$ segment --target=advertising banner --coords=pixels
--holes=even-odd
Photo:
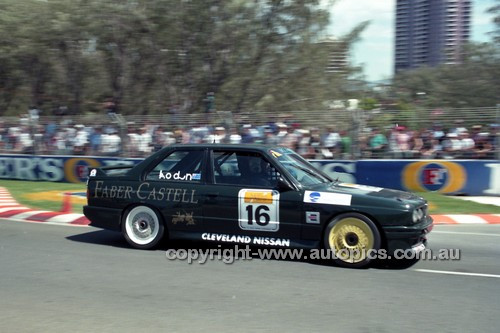
[[[55,182],[60,182],[81,183],[86,182],[89,168],[119,165],[134,165],[140,162],[142,159],[115,158],[111,157],[61,156],[6,155],[0,155],[0,179],[41,180]]]
[[[345,182],[355,183],[415,192],[437,192],[445,194],[484,195],[500,195],[500,163],[496,160],[374,160],[342,161],[320,160],[321,161],[310,161],[317,166],[324,172],[333,178]]]
[[[432,191],[448,194],[481,195],[500,195],[500,163],[496,160],[360,160],[356,161],[344,160],[313,160],[312,163],[334,179],[344,182],[362,184],[408,191],[419,192]],[[9,154],[11,155],[0,155],[0,179],[39,180],[59,182],[82,183],[86,181],[89,168],[120,165],[135,165],[143,159],[129,158],[70,156],[38,156]]]

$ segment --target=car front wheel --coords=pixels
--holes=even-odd
[[[124,219],[122,223],[122,231],[125,238],[129,244],[136,248],[143,249],[150,249],[156,246],[164,236],[164,225],[155,211],[149,207],[145,206],[136,206],[130,210],[124,215]]]
[[[329,223],[325,230],[324,239],[324,247],[334,252],[334,261],[340,266],[357,268],[365,266],[373,259],[381,245],[381,237],[377,227],[374,222],[364,215],[357,213],[346,213],[338,216]]]

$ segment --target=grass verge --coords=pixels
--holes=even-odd
[[[59,191],[85,192],[87,187],[83,184],[59,183],[40,181],[0,180],[0,187],[6,188],[15,199],[21,204],[35,209],[53,211],[59,211],[62,206],[62,196],[55,196],[51,193],[46,192]],[[83,201],[79,199],[77,203],[73,199],[71,205],[73,213],[82,213]],[[35,193],[41,193],[36,199],[30,198],[26,195]]]
[[[419,192],[417,194],[425,198],[429,203],[429,210],[431,214],[500,214],[500,207],[494,205],[484,204],[458,199],[452,196],[448,196],[433,192]]]

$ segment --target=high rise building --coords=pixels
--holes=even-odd
[[[325,72],[330,73],[335,73],[346,74],[349,63],[349,44],[345,41],[341,39],[338,39],[332,36],[330,36],[318,42],[327,49],[328,53],[328,63]]]
[[[440,64],[454,64],[461,63],[463,56],[463,48],[469,38],[470,30],[471,0],[397,0],[396,8],[395,49],[395,72],[397,73],[403,70],[412,69],[424,66],[434,66]]]

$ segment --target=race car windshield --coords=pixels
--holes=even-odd
[[[278,148],[270,150],[271,155],[300,183],[307,186],[314,185],[331,182],[331,180],[321,175],[315,167],[290,149],[286,148]]]

